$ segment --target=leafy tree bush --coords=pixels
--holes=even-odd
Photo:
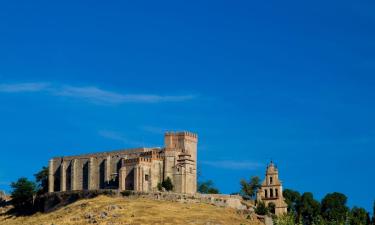
[[[347,198],[345,195],[337,192],[333,192],[335,193],[328,194],[324,197],[322,201],[321,214],[328,224],[344,224],[346,221],[349,210],[347,206],[346,207]]]
[[[268,204],[268,209],[271,214],[275,214],[276,205],[272,202]]]
[[[368,214],[366,210],[362,208],[354,207],[353,207],[350,212],[350,217],[349,221],[350,225],[368,225]]]
[[[298,216],[297,220],[302,219],[303,224],[307,225],[311,225],[315,223],[313,222],[317,219],[320,214],[320,203],[313,198],[313,194],[309,192],[307,192],[302,195],[300,200],[297,204],[297,212]]]
[[[293,225],[297,224],[295,222],[295,218],[294,214],[290,213],[286,214],[285,214],[275,218],[274,220],[274,224],[277,225]]]
[[[174,186],[173,185],[171,180],[168,176],[162,183],[162,185],[161,183],[162,187],[164,187],[166,191],[172,191]]]
[[[157,185],[158,190],[161,191],[162,191],[162,187],[163,189],[162,183],[159,182]]]
[[[23,177],[24,178],[19,178],[17,182],[12,182],[11,184],[12,192],[11,190],[12,203],[14,207],[15,210],[20,213],[25,213],[32,212],[33,210],[33,199],[36,193],[37,188],[35,183]]]
[[[259,215],[267,215],[269,214],[269,210],[267,206],[266,206],[264,202],[261,201],[260,203],[259,201],[255,209],[255,213]]]
[[[207,180],[209,181],[202,182],[198,184],[198,188],[197,188],[199,193],[208,194],[219,194],[219,190],[218,189],[214,187],[214,184],[212,180]]]
[[[297,206],[300,201],[301,201],[301,197],[300,192],[289,189],[285,189],[283,192],[284,199],[288,206],[288,212],[295,214],[293,215],[296,216],[297,214]]]
[[[246,199],[255,199],[256,197],[257,191],[261,186],[260,182],[260,178],[256,176],[252,176],[249,182],[244,179],[243,178],[240,182],[241,188],[240,194]]]
[[[37,188],[38,188],[37,194],[40,195],[48,192],[48,178],[49,168],[44,166],[43,166],[41,170],[38,173],[34,174],[35,179],[37,184]]]

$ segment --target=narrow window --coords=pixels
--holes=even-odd
[[[149,181],[149,175],[145,175],[145,181]]]
[[[273,177],[271,175],[270,180],[270,184],[274,183],[273,182]]]
[[[278,189],[275,189],[275,194],[277,198],[278,196]]]
[[[273,189],[270,189],[270,196],[272,199],[273,195]]]
[[[263,190],[265,191],[265,198],[269,198],[268,197],[267,189]]]

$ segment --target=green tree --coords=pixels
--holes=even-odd
[[[314,199],[313,194],[309,192],[305,192],[301,197],[301,198],[296,207],[298,216],[297,220],[302,219],[303,224],[307,225],[311,225],[318,219],[320,212],[320,203]]]
[[[48,167],[43,166],[41,170],[38,173],[34,174],[35,179],[37,184],[38,190],[38,195],[43,194],[48,192],[48,175],[49,171]]]
[[[36,193],[37,187],[36,189],[36,185],[34,182],[30,181],[26,178],[19,178],[17,182],[12,182],[11,184],[12,192],[11,190],[12,203],[16,211],[23,213],[31,212],[33,207],[33,199]]]
[[[289,213],[287,214],[286,214],[279,216],[274,219],[274,224],[277,225],[294,225],[298,223],[295,223],[295,221],[294,214],[290,213]]]
[[[218,189],[214,187],[214,184],[212,180],[207,180],[209,181],[201,182],[198,184],[198,191],[199,193],[208,194],[219,194],[219,190]]]
[[[255,213],[259,215],[268,215],[269,211],[268,207],[267,207],[263,201],[259,202],[258,202],[256,207],[255,209]]]
[[[288,212],[290,212],[294,214],[295,217],[297,214],[297,204],[301,201],[301,197],[300,192],[289,189],[285,189],[283,192],[284,199],[288,206]]]
[[[349,222],[350,225],[367,225],[368,223],[368,215],[367,211],[363,208],[355,207],[353,207],[350,213],[350,217]]]
[[[340,193],[334,192],[335,193],[328,194],[323,198],[322,203],[321,212],[323,217],[326,221],[327,223],[332,224],[344,224],[346,221],[349,210],[347,206],[346,207],[347,198],[345,195]]]
[[[241,190],[240,192],[243,197],[247,199],[255,199],[257,192],[257,191],[261,186],[260,182],[260,178],[256,176],[252,176],[250,180],[248,183],[245,179],[240,180]]]
[[[168,176],[162,183],[162,187],[164,187],[166,191],[172,191],[174,186],[173,185],[171,180]]]
[[[272,202],[271,201],[268,205],[268,209],[271,214],[275,214],[276,205]]]

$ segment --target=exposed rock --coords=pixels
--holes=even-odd
[[[91,219],[95,217],[95,215],[93,213],[89,212],[90,213],[86,213],[84,216],[85,219]]]
[[[106,210],[111,211],[119,209],[122,209],[120,206],[116,205],[112,205],[108,206],[108,209]]]
[[[108,217],[108,213],[106,212],[101,212],[100,214],[100,218],[103,219],[107,218]]]

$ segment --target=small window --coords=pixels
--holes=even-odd
[[[145,181],[149,181],[149,175],[145,175]]]
[[[277,198],[278,196],[278,189],[275,189],[275,194]]]
[[[270,184],[274,183],[273,182],[273,177],[271,175],[270,180]]]
[[[265,198],[268,198],[268,193],[266,189],[264,190],[265,192]]]
[[[270,196],[272,199],[273,195],[273,189],[270,189]]]

